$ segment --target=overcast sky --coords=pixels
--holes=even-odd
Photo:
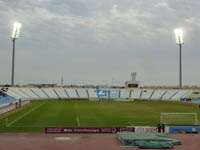
[[[200,85],[200,20],[200,15],[199,11],[200,5],[200,0],[0,0],[0,84],[10,84],[11,77],[12,49],[12,41],[10,37],[14,21],[22,22],[22,26],[20,38],[16,40],[15,84],[40,83],[60,83],[62,75],[64,79],[64,84],[105,84],[112,85],[112,79],[115,85],[123,85],[125,80],[131,79],[130,72],[137,72],[137,79],[140,80],[142,85],[178,85],[179,69],[179,52],[178,47],[175,42],[174,29],[179,27],[184,30],[183,61],[183,85]]]

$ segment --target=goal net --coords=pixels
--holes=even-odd
[[[182,126],[186,125],[184,126],[195,125],[199,125],[199,119],[198,121],[197,113],[161,113],[160,116],[160,122],[161,124],[170,125],[184,125]]]

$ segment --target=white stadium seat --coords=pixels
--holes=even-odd
[[[130,97],[130,90],[125,89],[121,89],[120,92],[120,98],[125,99],[131,98]]]
[[[28,95],[30,95],[28,96],[32,99],[36,99],[40,98],[29,89],[31,88],[20,88],[20,90],[21,90]]]
[[[20,88],[10,88],[9,90],[13,91],[15,93],[21,97],[23,99],[27,99],[31,98],[31,97],[27,95],[20,90]]]
[[[178,90],[166,90],[166,93],[163,95],[162,99],[165,100],[172,100],[170,99],[178,93]]]
[[[182,97],[183,99],[185,95],[191,93],[190,91],[186,90],[179,90],[177,94],[172,97],[171,99],[177,101],[181,99]]]
[[[87,90],[85,89],[77,89],[77,91],[80,99],[81,98],[89,98],[87,92]]]
[[[56,98],[54,99],[58,98],[58,97],[55,92],[53,88],[44,88],[40,89],[44,91],[43,92],[50,98],[54,98],[52,99]]]
[[[98,98],[96,90],[98,89],[88,89],[89,98]]]
[[[138,89],[134,89],[131,93],[131,97],[129,98],[134,99],[140,99],[140,97],[142,90]]]
[[[39,97],[44,99],[48,99],[49,97],[39,88],[31,88],[30,90],[34,93]]]
[[[59,98],[64,98],[62,99],[69,98],[67,94],[66,93],[65,89],[63,88],[55,88],[56,93],[58,94]]]
[[[145,89],[143,90],[142,90],[140,99],[145,100],[149,100],[151,97],[154,91],[155,90],[149,89]]]
[[[64,89],[66,90],[69,96],[69,98],[78,98],[78,96],[75,89],[69,88]]]
[[[151,98],[153,100],[160,100],[162,96],[166,91],[167,90],[155,90]]]

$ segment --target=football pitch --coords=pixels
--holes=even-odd
[[[197,105],[177,102],[157,101],[141,101],[119,102],[110,102],[88,101],[75,101],[53,100],[45,100],[43,101],[38,101],[31,103],[24,107],[9,113],[0,117],[0,132],[3,133],[18,132],[22,133],[31,132],[29,133],[38,132],[44,132],[45,127],[115,127],[138,126],[156,126],[160,121],[160,112],[168,112],[189,113],[194,112],[198,113],[198,119],[200,115],[200,111]]]

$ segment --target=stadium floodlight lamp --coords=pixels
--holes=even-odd
[[[179,28],[180,29],[175,29],[174,31],[176,40],[176,44],[179,45],[179,88],[182,88],[182,45],[184,44],[183,39],[183,30]]]
[[[184,44],[183,39],[183,30],[181,29],[175,29],[174,31],[176,40],[176,44],[179,45],[180,44]]]
[[[13,30],[11,36],[13,44],[13,48],[12,61],[12,70],[11,81],[11,85],[14,86],[14,77],[15,63],[15,40],[19,38],[21,26],[21,23],[17,22],[16,21],[13,25]]]
[[[13,31],[11,37],[11,38],[15,39],[19,38],[21,26],[21,23],[17,22],[16,21],[13,25]]]

